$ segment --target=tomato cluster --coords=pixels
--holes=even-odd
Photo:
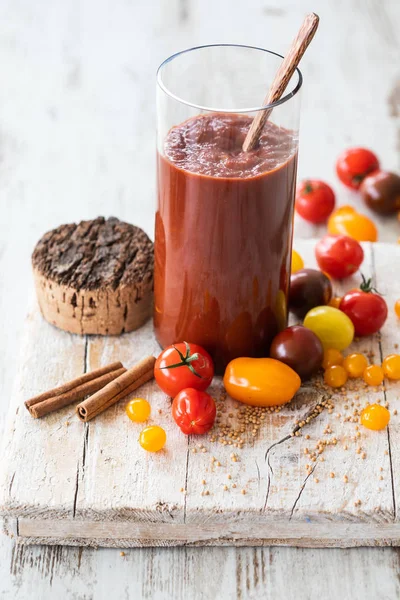
[[[336,173],[340,181],[347,187],[358,191],[366,206],[377,214],[386,215],[393,214],[400,210],[400,176],[394,173],[380,169],[379,161],[376,155],[368,149],[356,147],[345,150],[338,158],[336,162]],[[304,219],[314,224],[327,223],[328,233],[336,235],[345,235],[353,238],[358,241],[376,241],[379,236],[375,225],[372,220],[352,207],[348,206],[343,206],[335,210],[336,201],[334,192],[328,184],[322,181],[310,179],[300,182],[297,187],[295,207],[298,214]]]
[[[384,299],[363,276],[359,288],[350,290],[341,297],[335,296],[333,280],[346,278],[356,273],[362,267],[364,252],[360,242],[375,242],[378,238],[377,228],[372,220],[351,206],[336,207],[335,191],[321,180],[311,179],[299,183],[297,188],[295,206],[297,213],[312,224],[327,223],[327,234],[316,243],[315,256],[319,269],[305,268],[304,261],[296,250],[292,250],[291,272],[288,305],[290,311],[304,323],[284,329],[273,339],[268,357],[258,358],[239,357],[227,364],[223,380],[226,391],[234,399],[253,406],[274,407],[290,402],[300,387],[302,380],[306,380],[322,369],[325,385],[339,389],[350,379],[362,378],[368,385],[378,386],[386,379],[400,380],[400,355],[395,354],[387,356],[380,365],[370,364],[363,354],[353,352],[344,357],[342,351],[349,347],[355,336],[367,336],[375,333],[381,329],[388,315],[388,308]],[[216,418],[216,403],[207,391],[214,377],[214,366],[208,351],[194,343],[175,343],[162,351],[155,364],[155,378],[159,386],[172,400],[172,417],[185,435],[204,434],[212,428]],[[336,163],[336,173],[342,183],[353,190],[358,190],[366,205],[377,213],[384,215],[400,210],[400,176],[380,169],[379,161],[375,154],[365,148],[351,148],[340,155]],[[166,444],[166,432],[157,425],[149,425],[140,433],[139,442],[146,451],[157,452]],[[370,405],[362,412],[361,421],[369,429],[382,429],[389,423],[390,413],[380,405]],[[126,405],[127,416],[134,422],[141,423],[149,420],[151,409],[149,403],[143,398],[135,398]],[[400,298],[393,308],[400,319]]]
[[[204,434],[212,428],[216,415],[216,405],[212,397],[204,391],[211,385],[214,374],[214,366],[211,357],[207,351],[199,345],[184,342],[169,346],[160,354],[155,364],[155,378],[160,388],[169,396],[173,397],[172,410],[172,415],[176,423],[185,434]]]

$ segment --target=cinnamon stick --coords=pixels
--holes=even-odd
[[[64,394],[69,391],[83,384],[115,370],[123,368],[122,362],[115,362],[80,376],[56,388],[50,390],[34,397],[26,401],[25,405],[28,409],[32,406],[41,402],[49,398]]]
[[[81,403],[77,405],[76,409],[79,419],[84,422],[89,421],[144,384],[149,381],[154,377],[154,366],[156,359],[149,355],[119,377]]]
[[[126,369],[122,367],[104,374],[101,376],[86,382],[71,389],[65,393],[46,398],[45,400],[29,406],[28,409],[31,415],[35,418],[39,418],[68,405],[74,402],[79,401],[87,396],[96,392],[126,372]]]

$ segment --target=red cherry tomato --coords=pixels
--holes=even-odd
[[[319,180],[307,180],[300,183],[296,192],[296,203],[295,205],[297,213],[304,219],[315,224],[325,222],[333,210],[335,205],[335,195],[331,187],[325,183]]]
[[[205,392],[192,388],[188,388],[180,391],[178,395],[174,398],[172,406],[172,414],[175,421],[182,431],[184,433],[188,435],[193,434],[197,435],[205,433],[211,429],[214,423],[216,415],[216,407],[215,402],[211,396]]]
[[[214,375],[214,366],[211,357],[205,349],[198,345],[190,343],[184,342],[172,345],[166,348],[159,356],[155,364],[154,373],[155,378],[160,388],[171,397],[175,397],[181,390],[189,387],[203,391],[208,388]]]
[[[366,176],[373,171],[379,168],[379,161],[375,154],[369,150],[364,148],[352,148],[344,151],[338,158],[336,164],[336,171],[339,178],[343,184],[352,189],[358,189],[361,183]]]
[[[363,282],[359,289],[352,290],[345,294],[340,304],[340,310],[344,312],[350,319],[354,326],[356,335],[361,336],[369,335],[374,333],[381,329],[386,320],[388,312],[387,305],[384,299],[379,294],[372,291],[370,279],[368,282],[363,277]]]
[[[360,243],[354,239],[344,235],[326,235],[316,244],[315,251],[317,262],[321,270],[336,279],[341,279],[351,275],[358,270],[363,261],[364,253]]]

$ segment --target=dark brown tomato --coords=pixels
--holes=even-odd
[[[289,310],[299,318],[303,318],[311,308],[322,305],[328,304],[332,297],[332,285],[329,279],[325,274],[318,270],[312,269],[301,269],[291,275],[290,283],[289,302]]]
[[[400,176],[394,173],[378,170],[367,176],[363,181],[360,187],[360,191],[364,201],[369,208],[379,214],[390,214],[395,212],[400,209]]]
[[[307,379],[321,368],[323,359],[323,347],[317,335],[310,330],[302,326],[293,326],[287,328],[278,334],[273,340],[270,351],[270,357],[280,361],[291,367],[303,380]]]

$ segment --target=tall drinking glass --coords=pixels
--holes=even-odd
[[[170,57],[159,67],[157,78],[157,159],[158,194],[155,231],[155,295],[154,322],[157,339],[163,347],[184,340],[205,346],[214,359],[218,373],[237,356],[267,356],[272,338],[287,325],[287,305],[290,271],[295,187],[297,162],[301,73],[297,69],[280,101],[268,106],[259,106],[283,59],[280,55],[259,48],[233,45],[213,45],[190,49]],[[264,128],[257,147],[247,152],[242,152],[242,145],[252,120],[257,112],[273,108],[272,112]]]

